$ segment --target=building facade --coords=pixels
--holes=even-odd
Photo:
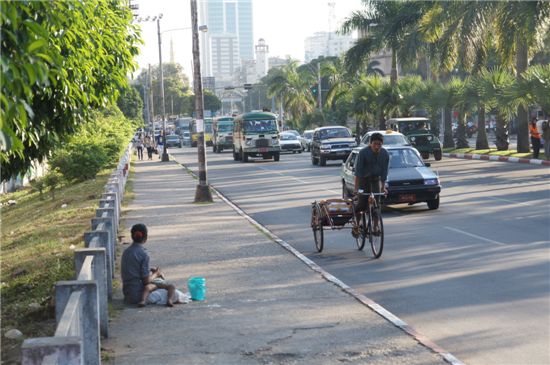
[[[348,50],[353,46],[355,40],[349,35],[340,35],[333,32],[316,32],[313,36],[306,38],[304,42],[305,54],[305,62],[307,63],[321,56],[329,57],[334,56],[338,57],[339,56]]]
[[[243,60],[250,60],[254,59],[252,0],[201,0],[199,6],[199,23],[208,25],[208,32],[200,34],[201,42],[201,62],[203,75],[209,77],[215,77],[217,85],[223,87],[231,84],[235,70],[241,66]]]

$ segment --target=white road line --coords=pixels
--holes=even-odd
[[[466,235],[483,241],[499,245],[503,246],[507,246],[506,244],[496,241],[477,235],[458,229],[450,227],[444,226],[444,228],[452,231]]]
[[[287,175],[284,174],[280,172],[276,171],[263,167],[258,167],[258,168],[268,172],[280,175],[294,180],[299,182],[303,184],[309,185],[310,183],[301,179]],[[334,194],[340,194],[340,192],[337,192],[333,190],[327,189],[322,189],[329,192],[330,192]]]
[[[500,201],[507,202],[515,204],[520,205],[531,207],[532,207],[532,204],[525,203],[507,199],[494,197],[486,197],[484,198]]]

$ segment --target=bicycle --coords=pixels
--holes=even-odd
[[[365,193],[361,190],[359,190],[356,195],[364,195],[368,196],[369,203],[368,206],[368,210],[360,212],[360,217],[358,222],[356,222],[359,229],[359,236],[356,238],[358,249],[363,251],[367,236],[375,259],[381,256],[383,250],[384,236],[383,222],[381,212],[380,196],[384,196],[386,193]],[[377,222],[373,219],[377,217]],[[368,222],[365,226],[364,222]],[[368,215],[368,221],[367,218],[367,213]]]

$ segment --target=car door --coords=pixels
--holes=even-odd
[[[358,154],[357,151],[352,151],[347,160],[343,163],[342,170],[342,177],[344,181],[347,191],[351,193],[354,191],[354,173],[355,169],[354,165]]]

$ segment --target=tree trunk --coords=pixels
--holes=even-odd
[[[469,145],[466,136],[466,113],[462,110],[459,115],[457,129],[457,140],[456,147],[459,148],[469,148]]]
[[[444,112],[444,140],[443,147],[446,148],[454,148],[455,144],[452,135],[452,111],[450,107],[445,107]]]
[[[489,149],[488,139],[487,137],[485,121],[485,106],[482,104],[478,104],[478,116],[477,131],[476,148],[477,150],[484,149]]]
[[[509,138],[507,124],[503,115],[498,112],[496,119],[496,146],[498,151],[504,151],[508,150],[509,146]]]
[[[397,58],[396,51],[393,47],[391,51],[392,53],[392,61],[391,68],[390,81],[392,89],[396,86],[397,81],[398,77],[397,62]]]
[[[519,152],[526,153],[530,151],[529,146],[529,132],[528,128],[529,118],[528,112],[524,106],[519,106],[517,116],[518,123],[517,134],[517,151]],[[528,48],[526,42],[520,39],[517,43],[516,68],[517,72],[517,78],[518,82],[522,79],[522,75],[526,70],[528,66]]]

